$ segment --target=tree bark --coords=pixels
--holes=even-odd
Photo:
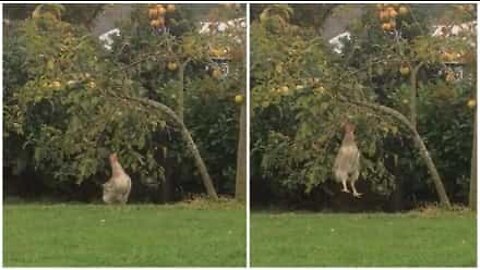
[[[139,103],[156,109],[167,115],[180,129],[183,138],[187,144],[187,147],[193,156],[197,168],[200,172],[203,184],[207,192],[208,196],[213,198],[218,199],[218,196],[215,189],[211,178],[209,174],[205,164],[199,152],[197,147],[192,138],[189,131],[179,117],[167,106],[161,103],[151,100],[139,98],[122,96],[123,97],[113,96],[116,98]]]
[[[184,122],[184,71],[186,66],[186,62],[185,64],[181,63],[179,67],[179,69],[178,73],[180,85],[178,90],[177,103],[177,114],[182,123]]]
[[[419,69],[423,66],[423,62],[422,62],[415,66],[415,67],[411,68],[410,81],[411,86],[410,99],[410,121],[413,126],[413,127],[417,128],[417,111],[416,107],[417,107],[416,103],[417,95],[417,76]]]
[[[396,181],[395,189],[394,190],[391,196],[392,200],[391,199],[392,205],[392,210],[396,212],[401,210],[404,209],[404,180],[399,169],[398,162],[398,156],[395,156],[394,159],[394,168],[393,168]]]
[[[180,85],[178,90],[177,105],[177,114],[178,118],[182,121],[183,124],[184,120],[184,102],[185,80],[184,76],[185,70],[187,66],[191,60],[191,58],[187,58],[183,63],[180,63],[178,73]]]
[[[165,173],[165,180],[162,184],[162,197],[163,203],[167,203],[173,200],[174,196],[173,195],[174,190],[173,192],[174,181],[175,177],[172,170],[170,168],[174,167],[173,166],[172,158],[169,158],[167,153],[163,159],[164,164],[166,164]],[[164,152],[165,154],[168,150]]]
[[[407,127],[412,134],[415,144],[419,151],[421,156],[426,164],[431,176],[435,186],[437,194],[440,200],[441,206],[449,208],[451,205],[443,184],[439,174],[427,148],[426,147],[422,139],[418,133],[416,129],[408,119],[404,115],[397,111],[391,108],[380,105],[370,103],[366,102],[349,100],[345,98],[339,97],[341,101],[363,107],[382,112],[387,114],[393,117],[399,121]]]
[[[471,164],[471,174],[470,178],[469,197],[469,206],[472,210],[476,211],[477,209],[477,152],[477,119],[476,110],[475,108],[474,115],[474,123],[473,142]]]
[[[237,151],[236,181],[235,196],[236,200],[245,201],[246,195],[246,149],[246,137],[247,133],[246,128],[247,121],[246,120],[246,101],[241,106],[240,118],[239,125],[240,123],[239,132],[239,139]]]

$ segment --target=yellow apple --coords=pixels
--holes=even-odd
[[[405,76],[409,74],[410,72],[410,68],[407,66],[402,66],[399,71],[400,71],[401,74]]]
[[[243,103],[244,99],[244,96],[242,95],[236,95],[234,100],[235,100],[236,103],[239,104]]]
[[[177,69],[178,67],[177,63],[173,62],[169,62],[167,65],[167,68],[171,71],[173,71]]]
[[[476,106],[476,100],[474,99],[469,99],[467,103],[467,106],[472,109],[473,108]]]

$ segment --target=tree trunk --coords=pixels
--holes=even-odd
[[[165,168],[165,180],[162,184],[162,198],[164,203],[167,203],[172,201],[174,196],[173,195],[173,187],[174,175],[171,169],[170,168],[172,167],[173,163],[171,158],[170,158],[166,155],[164,159],[167,168]]]
[[[184,62],[179,64],[178,77],[179,75],[179,83],[180,85],[178,89],[177,106],[177,110],[176,112],[178,117],[182,122],[183,124],[184,120],[184,101],[185,81],[184,74],[187,66],[191,60],[192,59],[188,58]]]
[[[418,65],[412,68],[410,65],[410,69],[411,70],[410,77],[411,90],[410,95],[410,122],[413,126],[413,127],[417,128],[417,113],[416,109],[417,89],[417,75],[420,68],[423,64],[424,63],[419,63]]]
[[[184,72],[186,65],[186,63],[181,63],[179,67],[178,75],[179,77],[179,86],[177,96],[177,108],[176,112],[179,119],[183,124],[184,120]]]
[[[199,152],[197,147],[192,138],[189,131],[179,117],[167,106],[161,103],[152,100],[139,98],[122,96],[123,97],[113,96],[113,97],[127,101],[131,101],[139,103],[157,109],[168,116],[180,129],[183,138],[187,144],[187,147],[193,156],[196,166],[200,173],[203,183],[208,195],[213,198],[218,199],[218,197],[211,178],[209,174],[205,164]]]
[[[473,142],[471,164],[471,175],[470,179],[469,198],[469,206],[472,210],[476,211],[477,209],[477,152],[476,154],[477,146],[477,119],[476,110],[475,108],[474,115],[474,123]]]
[[[241,106],[240,118],[239,125],[240,123],[239,132],[239,138],[237,152],[236,180],[235,196],[236,200],[245,201],[246,195],[246,154],[247,150],[246,145],[246,137],[247,133],[246,128],[247,121],[246,120],[246,101]]]
[[[339,97],[341,101],[363,107],[382,112],[387,114],[393,117],[398,120],[408,128],[412,134],[415,144],[419,151],[421,156],[426,164],[428,168],[433,181],[442,206],[447,207],[451,206],[450,202],[439,174],[434,163],[431,158],[430,154],[423,141],[416,129],[403,114],[391,108],[380,105],[359,101],[354,101]]]
[[[398,162],[398,156],[394,156],[394,173],[396,181],[395,186],[395,188],[391,196],[391,202],[392,210],[396,212],[404,209],[404,180],[399,169]]]

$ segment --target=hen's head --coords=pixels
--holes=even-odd
[[[111,155],[110,153],[109,159],[110,157],[110,162],[113,163],[118,161],[118,158],[116,153],[112,153]]]
[[[349,134],[353,134],[355,130],[355,125],[349,122],[346,122],[344,125],[344,127],[345,133]]]

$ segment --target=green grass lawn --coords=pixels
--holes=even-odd
[[[459,213],[449,212],[444,212],[433,214],[417,213],[397,214],[329,214],[295,213],[274,214],[273,213],[251,213],[251,258],[252,266],[344,266],[365,266],[391,267],[410,266],[476,266],[476,223],[475,214],[470,212]]]
[[[245,209],[239,206],[211,205],[193,207],[186,204],[166,206],[142,205],[113,206],[97,205],[42,205],[27,204],[23,205],[5,205],[3,214],[4,222],[4,251],[3,258],[5,266],[150,266],[244,266],[246,254]]]

